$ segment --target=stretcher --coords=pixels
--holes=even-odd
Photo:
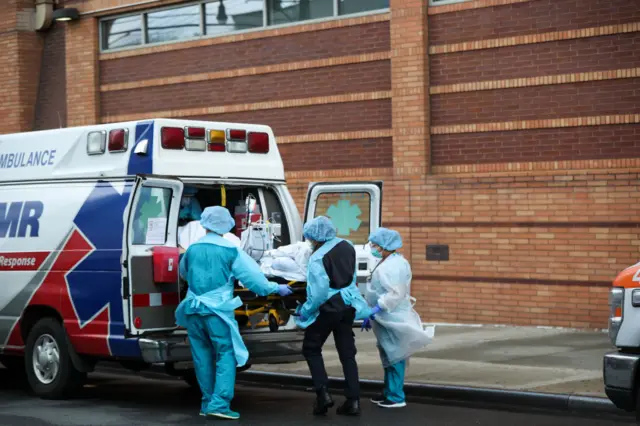
[[[306,282],[292,281],[288,281],[277,277],[268,279],[279,284],[286,284],[290,286],[293,292],[291,295],[283,298],[277,295],[260,296],[236,284],[234,291],[234,295],[239,297],[243,301],[243,306],[235,310],[235,315],[240,328],[247,327],[254,329],[268,327],[271,332],[277,332],[279,327],[287,324],[298,305],[304,303],[306,296]]]

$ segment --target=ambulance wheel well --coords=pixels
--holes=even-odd
[[[62,324],[62,317],[55,309],[48,306],[40,305],[35,305],[33,306],[28,306],[23,314],[20,324],[20,331],[23,342],[26,342],[29,334],[34,325],[41,319],[47,317],[54,318]]]

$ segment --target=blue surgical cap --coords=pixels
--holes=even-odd
[[[303,234],[306,239],[318,242],[325,242],[336,237],[336,229],[330,220],[324,216],[319,216],[304,224]]]
[[[385,228],[379,228],[369,236],[369,241],[379,246],[383,249],[387,251],[394,251],[399,249],[403,246],[402,241],[400,234],[396,231]]]
[[[230,231],[235,226],[235,222],[228,210],[226,208],[219,206],[205,208],[201,216],[200,223],[205,229],[220,235],[222,235]]]

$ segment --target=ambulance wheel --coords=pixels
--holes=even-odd
[[[273,315],[269,315],[269,326],[270,332],[277,332],[279,328],[279,326],[278,319]]]
[[[69,396],[83,385],[86,378],[86,374],[76,370],[71,360],[67,346],[67,338],[65,330],[59,322],[52,318],[43,318],[36,323],[30,331],[27,339],[25,351],[26,371],[28,382],[34,393],[44,399],[63,399]]]

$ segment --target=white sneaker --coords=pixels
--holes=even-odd
[[[401,408],[406,406],[406,402],[394,402],[387,400],[384,401],[377,404],[377,405],[382,408]]]

